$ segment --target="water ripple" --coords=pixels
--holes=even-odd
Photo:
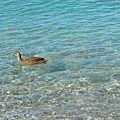
[[[120,36],[119,21],[120,20],[119,13],[120,4],[119,0],[113,1],[87,0],[80,2],[76,0],[59,1],[61,0],[49,1],[42,0],[20,1],[9,0],[7,1],[1,0],[0,9],[1,12],[0,17],[0,69],[0,119],[28,119],[32,120],[34,119],[39,120],[39,118],[48,120],[53,119],[67,119],[71,120],[76,119],[112,119],[119,120],[120,117],[119,112],[120,108],[119,104],[120,90],[120,84],[119,80],[120,78],[119,61],[120,45],[119,40]],[[38,56],[43,57],[49,60],[46,64],[35,65],[31,66],[19,65],[16,58],[12,57],[15,51],[21,51],[23,59],[32,56]]]

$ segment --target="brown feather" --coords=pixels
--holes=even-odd
[[[35,64],[44,63],[48,61],[48,60],[43,59],[45,58],[35,57],[31,57],[24,59],[21,58],[21,56],[20,52],[15,52],[17,53],[13,53],[15,54],[13,55],[18,57],[18,62],[21,64],[29,64],[30,65]]]

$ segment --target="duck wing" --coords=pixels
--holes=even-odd
[[[38,57],[31,57],[24,59],[28,61],[35,60],[44,60],[44,58]]]
[[[47,62],[48,61],[43,58],[37,57],[31,57],[24,60],[27,62],[25,63],[30,64],[35,64]]]

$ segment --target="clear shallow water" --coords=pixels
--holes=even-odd
[[[120,67],[120,21],[120,15],[119,17],[120,9],[120,4],[119,0],[114,1],[86,0],[80,2],[76,0],[58,1],[60,0],[52,1],[48,0],[44,1],[35,0],[18,2],[13,0],[5,1],[2,0],[0,6],[0,72],[0,119],[28,119],[32,120],[47,119],[67,119],[71,120],[75,119],[113,119],[117,120],[120,119]],[[45,64],[35,65],[31,66],[21,65],[17,64],[17,59],[11,55],[16,51],[20,51],[23,57],[33,56],[35,55],[44,57],[50,61]]]

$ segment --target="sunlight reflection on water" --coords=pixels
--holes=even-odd
[[[15,1],[11,0],[7,1],[2,1],[0,5],[1,11],[0,18],[1,16],[0,35],[0,100],[0,120],[19,119],[28,119],[32,120],[47,119],[45,120],[63,119],[74,120],[79,119],[83,120],[102,119],[119,120],[120,102],[120,81],[119,83],[120,76],[119,63],[120,53],[119,55],[120,47],[119,40],[120,36],[119,31],[119,8],[120,4],[118,0],[114,1],[82,1],[80,2],[75,0],[67,1],[41,1],[37,0],[33,2]],[[25,58],[32,56],[38,56],[43,57],[49,60],[46,64],[32,65],[34,66],[26,65],[21,65],[17,63],[17,58],[13,57],[14,51],[19,51],[22,53],[22,57]]]

